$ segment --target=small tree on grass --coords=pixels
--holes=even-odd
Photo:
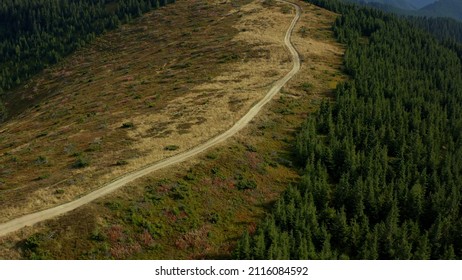
[[[73,167],[76,168],[83,168],[89,166],[90,162],[90,160],[84,155],[79,155],[76,161],[74,162]]]
[[[257,185],[257,184],[254,180],[250,179],[248,179],[244,178],[244,179],[239,180],[236,186],[238,190],[245,190],[252,189],[256,189]]]

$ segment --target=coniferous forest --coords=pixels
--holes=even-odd
[[[423,29],[431,33],[438,39],[442,41],[455,41],[462,44],[462,22],[447,18],[438,18],[416,17],[407,17],[414,25]]]
[[[294,145],[299,162],[305,175],[298,186],[290,186],[277,202],[264,222],[253,232],[244,234],[235,251],[235,257],[242,259],[462,259],[462,219],[461,215],[462,183],[462,68],[459,45],[440,44],[436,39],[405,20],[379,11],[345,4],[331,0],[307,0],[312,3],[340,13],[333,27],[338,40],[346,45],[344,64],[349,80],[338,85],[334,102],[325,101],[318,111],[307,119],[300,132]]]
[[[19,84],[44,68],[55,63],[78,48],[86,44],[96,36],[108,30],[114,29],[119,25],[152,9],[174,2],[176,0],[2,0],[0,6],[0,122],[6,117],[7,113],[1,101],[4,92]]]

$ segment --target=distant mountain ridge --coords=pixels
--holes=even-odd
[[[462,21],[462,0],[343,0],[345,1],[357,3],[374,7],[385,11],[403,15],[423,16],[434,17],[447,17]]]
[[[347,1],[365,4],[369,4],[373,5],[378,4],[392,7],[405,10],[418,10],[424,7],[434,3],[438,1],[439,0],[345,0]]]
[[[426,6],[419,10],[420,14],[426,16],[430,16],[449,17],[457,19],[462,21],[462,0],[440,0],[436,2]]]
[[[380,4],[378,5],[388,6],[400,9],[407,10],[415,10],[416,8],[414,5],[407,0],[352,0],[353,2],[357,2],[365,4],[373,5]]]
[[[416,9],[420,9],[431,4],[432,4],[438,0],[402,0],[407,2],[411,5]]]

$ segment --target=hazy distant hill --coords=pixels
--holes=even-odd
[[[426,6],[418,11],[422,15],[428,16],[451,17],[462,21],[462,0],[440,0],[427,6]]]
[[[372,5],[375,6],[378,4],[378,6],[389,6],[389,8],[396,8],[404,10],[417,10],[422,8],[437,1],[438,0],[345,0],[347,1]]]
[[[386,5],[400,9],[407,10],[412,10],[416,9],[414,5],[411,2],[413,1],[403,0],[368,0],[363,2],[378,3],[384,5]]]
[[[346,1],[367,5],[389,12],[391,12],[402,15],[424,16],[435,17],[449,17],[462,21],[462,0],[343,0]]]
[[[420,9],[437,1],[438,0],[403,0],[405,1],[417,9]]]

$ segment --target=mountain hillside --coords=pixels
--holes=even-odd
[[[14,91],[19,97],[37,89],[37,94],[52,91],[52,95],[0,126],[0,222],[51,203],[74,197],[79,187],[90,188],[146,163],[148,155],[169,157],[229,127],[264,94],[273,82],[286,74],[292,63],[282,42],[296,11],[280,1],[242,0],[187,0],[153,11],[116,30],[108,32]],[[114,194],[36,227],[29,227],[14,234],[0,239],[0,259],[28,258],[69,259],[198,259],[230,258],[233,247],[241,233],[264,217],[269,206],[289,184],[300,180],[292,149],[295,133],[310,112],[319,107],[320,99],[331,95],[338,82],[346,78],[342,73],[343,46],[335,41],[332,26],[338,15],[300,1],[303,11],[292,37],[301,56],[310,63],[302,63],[300,72],[281,93],[242,134],[197,158],[193,161],[151,174]]]
[[[332,9],[341,14],[333,26],[337,39],[346,46],[344,60],[345,70],[351,78],[335,87],[335,101],[323,101],[317,113],[308,115],[293,146],[304,175],[298,183],[291,186],[273,205],[272,211],[259,226],[244,234],[238,244],[234,256],[239,259],[379,259],[385,260],[434,259],[462,259],[462,243],[460,237],[462,229],[462,116],[462,62],[452,47],[447,47],[401,18],[388,15],[376,10],[340,4],[333,0],[307,0],[308,2]]]
[[[5,100],[9,99],[11,103],[20,103],[8,92],[24,83],[41,71],[57,63],[78,49],[92,41],[97,36],[110,30],[116,29],[120,24],[129,22],[133,19],[149,11],[166,5],[175,2],[175,0],[139,0],[73,1],[60,1],[26,0],[22,1],[8,0],[2,0],[0,7],[0,122],[13,115]]]

